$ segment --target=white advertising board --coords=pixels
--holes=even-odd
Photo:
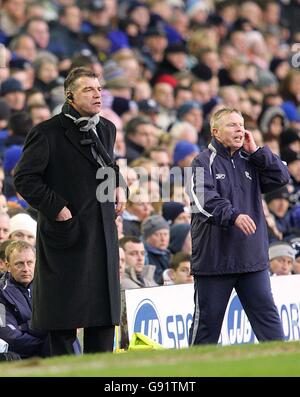
[[[194,291],[193,283],[184,285],[175,285],[129,290],[125,290],[129,340],[134,332],[140,332],[166,347],[171,348],[182,348],[188,346],[188,334],[194,309],[193,297]],[[286,340],[300,340],[300,275],[271,277],[271,283],[274,299],[279,311],[282,322]],[[233,291],[226,310],[219,342],[223,345],[247,343],[253,343],[257,342],[252,329],[235,291]]]

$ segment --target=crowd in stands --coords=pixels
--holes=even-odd
[[[299,67],[300,15],[300,0],[127,0],[1,0],[0,7],[0,269],[1,274],[0,303],[9,306],[9,316],[16,316],[12,303],[5,300],[9,285],[27,300],[32,280],[20,281],[12,270],[13,240],[22,240],[29,244],[15,249],[32,254],[30,246],[34,246],[36,233],[36,214],[16,191],[13,182],[14,168],[20,157],[27,134],[31,128],[59,113],[65,100],[63,82],[68,72],[74,67],[85,66],[99,75],[102,86],[102,116],[111,120],[116,126],[115,158],[130,190],[126,211],[116,219],[120,249],[120,281],[123,289],[194,282],[190,272],[191,241],[189,200],[185,190],[189,168],[195,156],[210,144],[209,118],[212,113],[225,105],[240,110],[245,120],[245,128],[252,131],[258,146],[266,145],[287,163],[291,178],[287,186],[262,197],[270,244],[270,275],[300,274],[300,71]],[[22,337],[32,340],[32,350],[14,349],[23,357],[44,353],[43,335],[30,335],[30,329],[22,326]],[[19,333],[11,346],[18,347]],[[29,313],[21,320],[27,322]],[[0,338],[5,338],[0,327]]]

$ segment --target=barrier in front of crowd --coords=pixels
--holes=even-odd
[[[134,332],[140,332],[167,348],[182,348],[188,346],[188,334],[191,323],[194,308],[193,297],[194,291],[193,284],[183,284],[157,287],[126,290],[125,294],[127,314],[128,335],[130,339]],[[271,277],[271,283],[274,299],[279,311],[282,322],[286,340],[300,340],[300,275],[293,275],[289,276],[283,276]],[[232,292],[226,311],[219,342],[223,345],[249,343],[256,343],[257,341],[249,322],[235,291]],[[251,292],[255,295],[255,289]]]

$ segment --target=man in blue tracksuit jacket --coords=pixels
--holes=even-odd
[[[266,223],[262,207],[262,194],[279,188],[289,181],[289,172],[283,162],[266,147],[258,148],[251,133],[245,130],[243,116],[234,109],[224,108],[212,115],[210,124],[213,138],[208,148],[194,159],[192,167],[192,180],[190,188],[192,211],[192,271],[195,282],[195,310],[189,337],[189,344],[218,343],[218,341],[225,312],[233,287],[237,293],[257,338],[261,341],[284,339],[282,325],[272,296],[268,271],[268,240]]]
[[[21,358],[29,358],[35,356],[46,357],[49,353],[49,344],[47,334],[33,329],[29,326],[32,315],[32,283],[34,274],[35,262],[35,248],[25,241],[14,241],[8,245],[5,251],[8,265],[9,273],[7,277],[2,277],[0,284],[0,338],[7,342],[9,346],[8,350],[19,354]]]

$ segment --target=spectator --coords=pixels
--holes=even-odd
[[[118,240],[122,238],[123,236],[124,238],[123,227],[123,218],[120,216],[118,216],[115,221],[117,228],[118,236]]]
[[[140,116],[145,117],[149,117],[153,124],[157,124],[159,111],[159,107],[157,103],[154,99],[150,98],[148,99],[143,99],[137,102],[139,113]]]
[[[203,115],[201,103],[198,102],[194,100],[183,103],[178,109],[177,112],[177,117],[179,120],[188,122],[194,126],[198,133],[200,133],[202,129],[203,125]]]
[[[8,212],[8,207],[7,200],[4,194],[0,194],[0,212]]]
[[[269,262],[270,271],[271,275],[278,275],[276,276],[284,275],[288,275],[292,274],[293,265],[295,260],[295,254],[296,252],[290,244],[286,242],[282,241],[280,242],[275,242],[269,246],[269,258],[270,264]]]
[[[8,122],[11,111],[11,110],[7,102],[2,98],[0,98],[0,153],[1,155],[4,147],[5,138],[6,139],[8,135]]]
[[[36,49],[36,45],[33,39],[30,35],[24,33],[17,36],[12,40],[10,44],[10,48],[13,53],[17,58],[18,59],[23,59],[29,62],[33,63],[35,60],[37,53]]]
[[[288,166],[288,168],[291,178],[290,182],[292,189],[292,193],[289,198],[289,201],[293,203],[294,204],[300,204],[300,153],[298,153],[288,148],[285,148],[287,149],[281,151],[281,156],[282,160],[286,162]]]
[[[134,160],[141,156],[144,151],[150,147],[154,146],[157,140],[156,135],[156,129],[148,118],[139,116],[132,119],[127,123],[125,127],[126,137],[125,141],[126,143],[126,150],[127,158],[129,163]]]
[[[4,274],[6,274],[8,269],[6,260],[5,253],[6,247],[13,241],[11,240],[5,240],[0,242],[0,281]],[[0,283],[1,284],[2,280]]]
[[[184,167],[188,167],[191,166],[192,161],[196,156],[199,152],[199,150],[198,146],[189,142],[185,141],[179,141],[176,145],[174,150],[173,161],[175,166],[179,166],[180,168],[184,169]]]
[[[9,344],[9,351],[17,353],[23,358],[29,358],[35,356],[46,357],[49,353],[49,344],[46,333],[41,332],[34,330],[30,327],[30,323],[32,312],[31,306],[32,294],[32,282],[34,277],[35,261],[35,250],[32,245],[24,241],[15,241],[8,245],[5,252],[8,268],[10,275],[0,287],[0,302],[5,308],[5,320],[6,326],[0,328],[0,337]]]
[[[24,89],[22,86],[21,82],[14,78],[8,78],[8,79],[2,82],[0,94],[7,103],[12,111],[20,111],[24,109],[25,103],[25,94]]]
[[[28,133],[32,127],[32,121],[28,113],[24,111],[20,112],[16,112],[11,115],[8,122],[8,136],[5,142],[5,147],[10,147],[13,145],[18,145],[22,146]]]
[[[291,127],[284,130],[280,137],[280,142],[281,150],[290,149],[297,153],[300,153],[300,138],[299,134],[300,130]]]
[[[300,274],[300,238],[298,237],[294,238],[293,238],[288,242],[291,244],[295,251],[295,259],[294,263],[293,263],[292,274]]]
[[[37,225],[36,221],[32,219],[30,215],[21,213],[12,217],[10,221],[10,225],[9,238],[13,240],[21,240],[25,241],[34,246],[36,241],[36,233]]]
[[[49,107],[45,104],[32,104],[28,109],[29,114],[31,118],[33,126],[34,126],[40,123],[49,119],[50,119],[51,115],[51,113]]]
[[[170,252],[168,248],[170,236],[170,230],[168,222],[160,215],[152,215],[144,220],[141,226],[142,234],[143,238],[145,242],[145,247],[147,254],[149,264],[154,265],[156,269],[155,268],[155,273],[154,278],[157,284],[163,284],[162,274],[164,270],[168,268],[170,259]]]
[[[170,268],[165,270],[163,274],[164,285],[171,285],[191,283],[193,282],[193,277],[191,274],[191,265],[190,260],[191,258],[189,254],[180,251],[173,256],[171,260]]]
[[[141,224],[143,220],[150,216],[154,209],[149,199],[149,195],[145,192],[140,190],[141,189],[136,189],[131,192],[126,205],[126,209],[122,215],[123,219],[123,227],[125,236],[129,235],[139,237],[141,236]]]
[[[156,286],[157,284],[154,279],[155,266],[149,264],[145,266],[145,252],[144,243],[136,237],[132,236],[127,236],[119,241],[121,247],[124,249],[126,266],[124,278],[122,284],[122,288],[125,289],[140,288],[147,287]]]
[[[291,237],[293,233],[292,226],[291,217],[289,209],[289,193],[287,187],[283,187],[265,195],[265,200],[268,206],[270,212],[275,218],[276,226],[280,233],[282,233],[283,238]]]
[[[9,147],[4,151],[4,162],[3,166],[5,175],[3,191],[6,196],[9,200],[12,200],[12,198],[16,198],[16,192],[15,187],[13,183],[13,174],[14,168],[16,165],[21,156],[22,149],[22,145],[13,145]]]
[[[190,228],[191,230],[190,224],[186,223],[178,223],[180,224],[175,224],[170,227],[170,238],[169,247],[168,247],[172,254],[175,254],[181,251],[186,252],[184,253],[190,254],[192,253],[191,244],[191,237]]]
[[[185,223],[189,224],[191,219],[191,215],[188,208],[183,205],[185,204],[178,202],[171,201],[169,202],[164,202],[162,206],[162,216],[171,224],[176,224]]]
[[[119,272],[120,284],[122,285],[124,279],[125,271],[125,267],[126,263],[125,262],[125,258],[124,249],[121,247],[119,247]]]
[[[9,238],[10,228],[10,219],[7,213],[1,211],[0,214],[0,243],[8,239]]]

